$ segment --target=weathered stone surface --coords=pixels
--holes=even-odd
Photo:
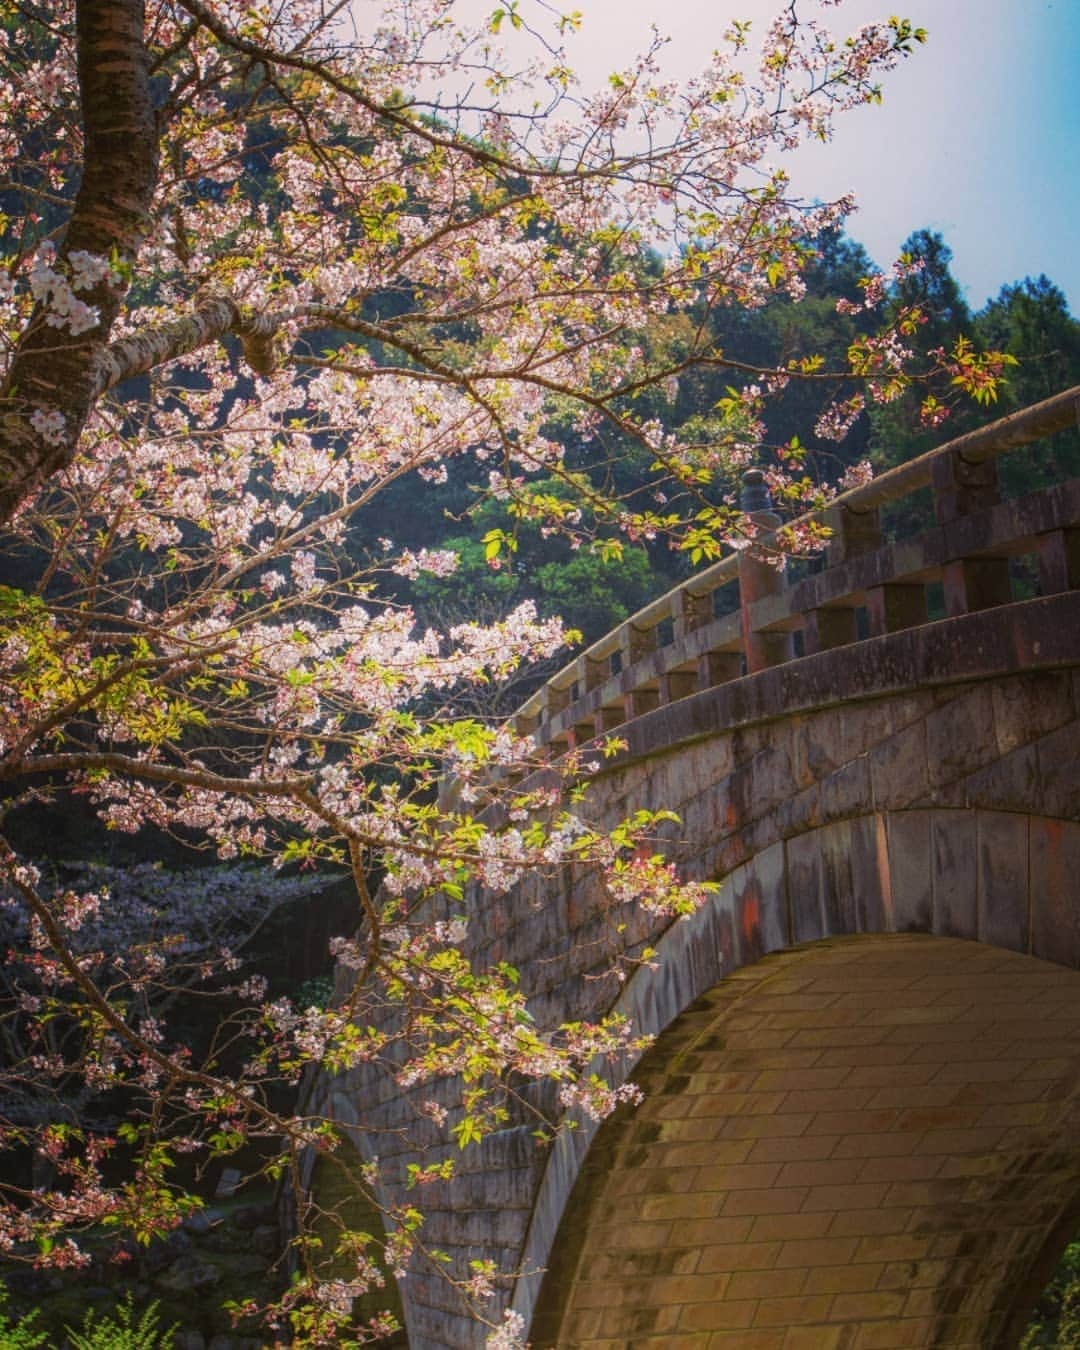
[[[676,806],[684,820],[664,844],[688,875],[721,883],[701,914],[675,925],[612,907],[597,877],[580,867],[500,897],[475,897],[470,952],[478,963],[502,958],[516,965],[541,1028],[621,1009],[649,1033],[674,1035],[688,1006],[706,995],[724,1014],[705,1038],[663,1042],[673,1060],[665,1098],[631,1120],[638,1160],[623,1179],[629,1194],[649,1195],[649,1206],[626,1228],[612,1194],[599,1224],[614,1264],[597,1266],[595,1304],[577,1303],[559,1344],[699,1346],[730,1333],[741,1350],[782,1334],[767,1319],[784,1314],[783,1345],[875,1344],[866,1328],[902,1321],[917,1345],[960,1334],[981,1346],[1009,1314],[974,1291],[970,1263],[980,1261],[987,1287],[1016,1289],[1042,1249],[1056,1199],[1001,1161],[991,1135],[1064,1188],[1074,1165],[1060,1061],[1043,1018],[1035,1036],[1027,998],[1005,980],[989,1012],[1010,1012],[1016,1045],[986,1036],[985,992],[973,1001],[961,980],[939,985],[941,1041],[923,1040],[931,1005],[904,1004],[905,987],[876,962],[872,989],[845,967],[849,1001],[815,1025],[748,1011],[749,990],[797,945],[858,933],[935,934],[952,953],[975,941],[1004,962],[1024,953],[1080,968],[1080,718],[1080,598],[1064,594],[899,632],[795,661],[657,708],[619,728],[631,747],[625,759],[605,762],[590,787],[588,811],[608,826],[642,806]],[[450,1253],[454,1274],[482,1254],[526,1273],[514,1298],[531,1313],[543,1267],[577,1280],[555,1238],[579,1174],[603,1178],[614,1154],[588,1123],[540,1151],[524,1116],[490,1139],[454,1184],[433,1191],[427,1238]],[[431,1152],[432,1126],[415,1122],[417,1091],[403,1093],[390,1076],[363,1069],[333,1081],[340,1118],[377,1135],[389,1202],[402,1197],[406,1163]],[[409,1277],[402,1288],[414,1350],[474,1350],[484,1337],[445,1282]],[[713,1212],[701,1169],[820,1163],[817,1182],[780,1171]],[[647,1266],[657,1279],[726,1281],[723,1311],[685,1292],[609,1316]],[[1008,1217],[1010,1251],[981,1238],[977,1224],[948,1228],[941,1206],[976,1203]],[[747,1267],[692,1267],[697,1233],[722,1221]],[[639,971],[624,988],[608,973],[613,937],[620,951],[659,948],[659,969]],[[784,1242],[854,1244],[854,1264],[808,1247],[803,1265],[779,1263]],[[802,950],[783,977],[812,1001],[824,995]],[[702,1075],[714,1075],[717,1100],[751,1103],[744,1113],[732,1107],[718,1136]],[[939,1150],[941,1173],[926,1177],[923,1147],[892,1153],[917,1130]],[[963,1044],[974,1076],[945,1081],[941,1066]],[[1060,1026],[1074,1026],[1075,985],[1052,994]],[[776,1097],[766,1073],[808,1074]],[[422,1096],[449,1100],[454,1086],[426,1085]],[[896,1231],[881,1228],[883,1212],[905,1217]],[[535,1087],[537,1101],[554,1110],[551,1089]],[[802,1235],[767,1236],[785,1222]]]
[[[903,809],[926,798],[930,787],[926,720],[919,720],[874,748],[869,757],[873,803],[879,810]]]
[[[1048,807],[1048,813],[1071,819],[1080,815],[1080,758],[1075,722],[1039,740],[1036,745],[1040,786]]]
[[[1072,679],[1068,670],[1032,676],[1022,681],[1002,682],[991,686],[995,740],[998,754],[1002,756],[1032,740],[1034,736],[1045,734],[1072,721],[1076,715],[1072,691]]]
[[[1030,884],[1032,899],[1032,950],[1034,954],[1070,967],[1080,966],[1080,906],[1077,893],[1080,882],[1080,828],[1057,819],[1033,819],[1030,823]]]
[[[822,865],[818,832],[793,837],[786,843],[786,857],[788,885],[792,916],[792,939],[798,943],[810,941],[826,936],[828,931],[822,903]]]
[[[926,717],[927,761],[931,785],[948,783],[983,766],[997,757],[998,751],[995,741],[992,691],[989,685],[979,685],[950,700]]]
[[[1029,892],[1029,818],[1016,812],[976,812],[978,859],[978,932],[980,940],[993,946],[1019,951],[1029,951],[1031,896]]]
[[[977,865],[975,812],[937,811],[932,815],[931,836],[933,891],[933,930],[945,936],[974,939],[977,935]]]
[[[891,813],[886,818],[886,830],[889,876],[888,932],[931,931],[933,920],[933,856],[931,852],[931,829],[932,813],[924,810]]]
[[[213,1287],[221,1281],[222,1273],[219,1267],[195,1252],[189,1252],[180,1256],[162,1273],[155,1277],[155,1282],[158,1287],[173,1293],[185,1293]]]

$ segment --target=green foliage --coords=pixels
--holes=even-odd
[[[423,574],[412,586],[423,622],[441,623],[503,615],[523,600],[534,599],[542,616],[560,616],[583,634],[586,644],[596,640],[675,582],[675,576],[661,569],[643,547],[626,546],[621,539],[600,537],[592,546],[574,550],[564,538],[545,535],[534,521],[515,519],[502,503],[489,501],[472,515],[473,534],[440,539],[440,547],[450,548],[460,556],[457,571],[445,580]]]
[[[329,1007],[333,996],[334,986],[334,980],[332,975],[324,974],[310,977],[302,982],[296,990],[295,1001],[298,1007],[303,1008],[313,1007],[324,1009]]]
[[[922,352],[938,348],[951,352],[958,340],[973,336],[973,319],[961,289],[951,270],[953,253],[939,233],[920,228],[906,238],[901,252],[909,261],[921,263],[923,267],[894,285],[884,313],[891,318],[904,308],[915,311],[920,318],[915,332],[905,339],[912,348]],[[873,460],[880,471],[913,458],[986,420],[986,413],[972,404],[964,404],[939,428],[928,424],[921,415],[922,402],[929,396],[941,404],[953,402],[949,376],[942,374],[933,379],[928,386],[909,389],[891,402],[869,406]],[[907,517],[903,528],[920,528],[927,522]]]
[[[172,1345],[176,1324],[164,1331],[158,1329],[158,1304],[156,1300],[147,1306],[137,1321],[130,1291],[116,1310],[116,1316],[105,1315],[99,1318],[93,1309],[87,1311],[80,1332],[68,1326],[66,1331],[73,1350],[163,1350]]]
[[[881,472],[999,415],[1042,399],[1080,381],[1080,328],[1060,290],[1044,276],[1006,287],[975,314],[951,270],[952,252],[940,234],[921,228],[908,235],[903,253],[923,266],[889,285],[883,315],[910,314],[900,340],[922,355],[941,348],[952,364],[884,405],[873,401],[842,443],[821,440],[813,433],[824,395],[819,381],[794,379],[768,406],[762,459],[777,455],[791,468],[796,452],[807,474],[835,480],[844,468],[869,456]],[[531,504],[543,501],[548,522],[581,503],[557,478],[531,482],[527,497],[512,503],[490,499],[468,511],[463,486],[468,473],[459,470],[439,492],[403,494],[393,505],[394,535],[416,544],[448,546],[461,557],[457,573],[445,580],[422,575],[407,592],[423,625],[500,617],[523,600],[534,599],[543,616],[559,615],[581,631],[587,646],[679,580],[688,567],[712,562],[732,508],[706,482],[693,483],[683,480],[700,497],[699,526],[686,532],[680,556],[617,532],[611,519],[596,519],[593,543],[572,551],[567,540],[532,518]],[[876,269],[863,247],[837,230],[816,241],[816,254],[805,274],[807,295],[799,304],[779,293],[758,311],[720,305],[698,315],[719,350],[737,350],[753,365],[822,371],[842,370],[876,330],[881,314],[861,310],[866,280]],[[713,452],[726,445],[757,442],[759,430],[744,437],[724,408],[748,415],[737,395],[751,377],[723,368],[683,372],[668,403],[651,391],[656,417],[682,437]],[[567,446],[567,463],[582,480],[628,497],[647,484],[659,468],[627,445],[578,446],[573,423],[554,416],[547,432]],[[1009,498],[1080,472],[1080,431],[1072,430],[1006,457],[999,463],[1003,493]],[[665,316],[640,339],[675,363],[688,342],[687,317]],[[911,533],[927,527],[932,519],[929,497],[887,512],[886,529]],[[1002,391],[979,378],[985,352],[1002,352],[1007,382]],[[842,399],[859,392],[855,381],[840,381],[829,387],[829,396]],[[947,405],[954,410],[948,420],[933,426],[933,411]],[[525,687],[519,680],[508,698],[518,702]]]
[[[1043,400],[1080,381],[1080,324],[1070,315],[1064,294],[1044,275],[1003,288],[975,318],[976,337],[982,345],[1000,348],[1016,358],[1017,367],[1010,372],[1000,411],[1006,413]],[[1080,473],[1080,432],[1074,427],[1021,452],[1004,457],[999,468],[1006,496],[1013,496]]]
[[[1043,1293],[1020,1344],[1020,1350],[1040,1350],[1051,1347],[1055,1350],[1080,1350],[1080,1242],[1073,1242],[1065,1250],[1053,1278]]]
[[[662,590],[674,582],[651,566],[647,556],[641,549],[628,549],[619,561],[605,561],[599,552],[579,552],[563,562],[553,561],[541,565],[536,572],[537,589],[546,611],[563,615],[583,631],[598,637],[620,623],[648,601],[657,590]]]
[[[923,262],[923,269],[895,286],[891,304],[916,306],[924,320],[906,341],[922,352],[939,346],[978,359],[978,353],[994,350],[1004,353],[1006,384],[989,407],[976,399],[960,404],[942,426],[928,425],[920,415],[920,404],[929,394],[943,402],[951,401],[945,376],[925,390],[909,390],[893,403],[870,406],[871,457],[880,471],[895,466],[985,422],[988,412],[998,417],[1046,398],[1080,381],[1080,324],[1069,313],[1064,294],[1044,276],[1003,287],[998,296],[973,315],[950,269],[952,253],[939,234],[919,229],[906,240],[904,253]],[[1080,473],[1080,432],[1072,429],[1001,458],[997,463],[1003,497],[1010,499]],[[932,516],[928,495],[920,504],[913,499],[888,510],[886,526],[897,533],[911,533],[929,526]]]
[[[46,1344],[46,1333],[35,1329],[34,1324],[38,1316],[36,1309],[13,1324],[5,1313],[4,1308],[9,1296],[5,1287],[0,1284],[0,1350],[34,1350]]]

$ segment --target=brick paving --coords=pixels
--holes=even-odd
[[[560,1273],[561,1288],[544,1285],[533,1345],[602,1350],[630,1347],[760,1350],[871,1350],[878,1347],[989,1347],[1004,1333],[1028,1276],[1080,1182],[1076,1092],[1080,1062],[1080,974],[1019,954],[950,939],[906,935],[835,940],[777,954],[733,974],[688,1010],[650,1052],[637,1075],[648,1093],[643,1105],[600,1130],[559,1233],[574,1255]]]

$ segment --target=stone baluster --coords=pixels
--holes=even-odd
[[[698,688],[705,690],[738,678],[743,674],[743,654],[737,651],[733,652],[720,651],[704,653],[699,659],[697,676]]]
[[[573,731],[565,731],[555,734],[552,728],[553,720],[569,707],[571,699],[571,692],[569,688],[557,688],[549,683],[541,691],[541,720],[546,729],[548,743],[554,745],[568,742],[571,746],[575,743]]]
[[[1039,536],[1037,542],[1040,588],[1043,595],[1057,594],[1069,590],[1080,589],[1080,528],[1066,528]],[[1080,396],[1073,401],[1076,424],[1080,428]]]
[[[829,509],[824,520],[833,533],[826,550],[827,566],[838,566],[851,559],[879,549],[882,544],[879,513],[876,508],[859,513],[841,504]],[[812,608],[806,612],[804,626],[804,646],[807,655],[847,645],[857,640],[856,611],[855,606],[849,603],[840,606]]]
[[[665,672],[660,678],[660,701],[665,704],[673,702],[697,692],[698,684],[697,671],[676,671]]]
[[[541,727],[541,718],[539,714],[532,715],[520,711],[513,719],[513,729],[515,734],[520,737],[532,736],[537,737]]]
[[[622,671],[628,672],[643,658],[655,652],[657,644],[656,628],[639,628],[629,622],[620,629],[619,642]],[[633,688],[624,692],[624,710],[627,721],[659,706],[660,697],[658,688]]]
[[[783,567],[769,560],[759,544],[753,544],[741,553],[739,559],[739,583],[743,642],[747,674],[780,664],[793,658],[792,635],[785,633],[768,633],[755,631],[752,626],[751,609],[754,603],[768,596],[779,594],[785,586]],[[762,470],[752,469],[744,473],[741,500],[742,509],[761,534],[774,530],[781,524],[781,517],[772,510],[771,497]]]
[[[592,660],[586,653],[577,660],[577,680],[580,692],[586,695],[607,683],[611,676],[610,656]],[[579,737],[583,739],[605,734],[623,721],[621,708],[606,708],[600,707],[588,715],[577,728]]]
[[[672,616],[674,639],[677,643],[687,638],[691,633],[709,625],[713,620],[713,592],[697,594],[684,585],[672,595]]]
[[[836,566],[879,549],[883,543],[879,510],[875,507],[861,511],[854,510],[842,503],[831,506],[825,513],[825,522],[832,531],[826,550],[827,566]]]
[[[865,599],[869,636],[874,637],[900,631],[926,622],[927,615],[925,586],[921,583],[886,583],[866,589]],[[882,548],[883,542],[878,508],[859,514],[841,506],[838,513],[842,512],[838,529],[838,562]],[[830,545],[830,562],[834,561],[832,545]]]
[[[534,757],[537,761],[547,758],[543,738],[543,722],[540,714],[530,714],[520,711],[511,718],[509,728],[515,736],[522,737],[532,736],[536,747]],[[516,768],[509,771],[504,770],[494,773],[494,778],[506,777],[512,785],[521,781],[526,771]]]
[[[586,655],[580,657],[578,677],[584,692],[588,693],[603,686],[611,677],[611,661],[609,655],[593,660]]]
[[[1080,529],[1066,528],[1038,536],[1037,546],[1041,594],[1049,595],[1080,588]]]
[[[593,715],[594,735],[601,736],[613,731],[625,722],[626,716],[623,704],[598,708]]]
[[[853,643],[857,638],[855,609],[849,606],[839,607],[824,607],[808,610],[804,617],[804,653],[810,655]]]
[[[461,796],[461,787],[460,780],[455,776],[448,773],[444,768],[438,783],[438,792],[437,796],[438,810],[443,813],[448,814],[459,809]]]
[[[876,587],[868,588],[866,592],[866,606],[869,632],[872,637],[900,631],[926,622],[927,615],[925,586],[921,583],[886,583]]]
[[[973,514],[1000,502],[996,462],[992,459],[975,462],[967,461],[957,451],[937,457],[932,466],[932,482],[937,522],[945,526],[965,515]],[[1008,558],[995,557],[953,558],[944,565],[942,575],[946,615],[952,617],[1008,603],[1011,598]]]
[[[737,653],[706,652],[697,658],[696,670],[673,671],[661,681],[661,691],[666,703],[738,677],[741,673],[741,655]],[[695,632],[714,622],[713,592],[697,594],[684,586],[673,594],[672,613],[675,645],[683,643]]]

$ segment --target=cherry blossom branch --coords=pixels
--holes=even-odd
[[[277,779],[234,778],[205,770],[193,770],[111,752],[72,753],[40,754],[0,763],[0,781],[8,781],[32,774],[77,773],[103,770],[151,782],[257,798],[294,798],[312,786],[314,775]]]

